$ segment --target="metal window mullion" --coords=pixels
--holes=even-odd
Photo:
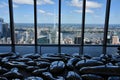
[[[13,5],[12,0],[9,0],[9,12],[10,20],[10,24],[11,36],[11,42],[12,50],[10,51],[15,52],[15,38],[14,34],[15,36],[14,31],[14,24],[13,11]]]
[[[58,13],[58,53],[61,54],[61,33],[60,35],[61,31],[61,0],[59,0]]]
[[[104,27],[104,35],[103,48],[103,54],[106,54],[107,41],[108,28],[109,24],[110,11],[111,0],[107,0],[106,7],[105,22]]]
[[[34,29],[35,33],[34,31],[35,39],[34,37],[35,41],[35,53],[38,53],[38,49],[37,40],[37,0],[33,0],[34,2]]]
[[[86,5],[86,0],[83,0],[83,4],[82,13],[82,25],[81,29],[82,27],[81,35],[82,39],[80,47],[81,49],[81,54],[83,54],[84,48],[84,38],[85,26],[85,17]]]

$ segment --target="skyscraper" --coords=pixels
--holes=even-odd
[[[38,44],[48,44],[49,43],[49,39],[45,36],[39,36],[37,40]]]
[[[4,19],[2,18],[0,18],[0,22],[3,23],[4,21]]]
[[[51,34],[50,33],[48,34],[49,44],[52,44]]]
[[[119,44],[120,42],[119,43],[119,38],[116,32],[115,31],[112,37],[112,44]]]
[[[110,44],[111,42],[111,36],[109,34],[107,37],[107,43]]]
[[[3,37],[5,41],[4,40],[4,44],[6,42],[7,44],[7,38],[10,37],[10,30],[7,23],[4,22],[4,19],[0,18],[0,36],[1,40]]]
[[[78,36],[74,38],[74,43],[76,44],[80,44],[82,39],[80,36]]]
[[[7,32],[9,32],[8,25],[7,23],[2,23],[2,36],[6,38],[4,39],[7,39],[9,33]]]
[[[55,43],[58,44],[58,36],[59,32],[57,30],[56,33]],[[60,33],[61,38],[60,39],[60,43],[63,44],[64,44],[63,35],[64,34]]]
[[[2,24],[4,21],[1,17],[0,19],[0,39],[2,36]]]
[[[2,36],[2,23],[0,21],[0,39]]]
[[[112,36],[112,44],[119,44],[119,37],[117,36]]]
[[[64,39],[64,44],[73,44],[73,42],[72,38],[68,37]]]

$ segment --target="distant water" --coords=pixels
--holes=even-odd
[[[16,22],[15,27],[21,27],[19,28],[24,27],[34,27],[34,24],[32,23],[17,23]],[[85,27],[89,27],[90,28],[94,27],[103,28],[105,26],[102,24],[86,24]],[[61,27],[79,27],[77,28],[81,27],[81,24],[61,24]],[[54,24],[49,23],[41,24],[40,23],[36,25],[39,27],[53,27],[54,25]],[[114,28],[115,27],[120,28],[120,24],[110,24],[109,26],[110,28]],[[57,27],[59,25],[57,24],[56,24]]]

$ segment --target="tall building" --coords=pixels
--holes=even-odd
[[[0,39],[2,36],[2,23],[0,21]]]
[[[109,34],[107,37],[107,43],[110,44],[111,44],[111,36]]]
[[[18,41],[18,31],[15,31],[15,42],[17,45]]]
[[[51,34],[50,33],[48,34],[49,44],[52,44]]]
[[[115,31],[112,37],[112,44],[120,44],[119,39],[119,37]]]
[[[9,33],[7,32],[9,32],[8,25],[7,23],[2,23],[2,36],[6,38],[7,38]]]
[[[29,39],[29,34],[27,30],[25,33],[25,40],[28,41]]]
[[[49,43],[49,39],[45,36],[39,36],[37,40],[38,44],[48,44]]]
[[[80,36],[76,36],[74,39],[74,43],[77,44],[81,44],[82,38]]]
[[[53,29],[51,32],[50,36],[49,34],[50,38],[49,36],[50,39],[49,39],[52,44],[55,44],[56,34],[56,29]]]
[[[4,19],[2,18],[0,18],[0,22],[3,23],[4,21]]]
[[[70,37],[64,39],[64,44],[73,44],[73,42],[72,38],[68,38]]]
[[[1,38],[1,42],[2,44],[6,44],[6,40],[3,36],[3,38]]]
[[[117,36],[112,36],[112,44],[119,44],[119,37]]]
[[[4,21],[1,17],[0,19],[0,39],[2,36],[2,24]]]
[[[56,32],[55,43],[58,44],[58,36],[59,32],[58,31]],[[64,44],[63,35],[64,34],[60,33],[61,38],[60,39],[60,43],[63,44]]]
[[[10,30],[7,23],[4,22],[4,19],[0,18],[0,39],[5,38],[3,40],[6,40],[3,43],[5,43],[5,44],[7,43],[7,38],[10,37]],[[5,42],[6,42],[6,43]]]
[[[11,38],[9,36],[7,39],[7,44],[11,44]]]

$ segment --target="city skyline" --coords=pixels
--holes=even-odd
[[[82,0],[61,0],[62,5],[61,10],[62,23],[80,23],[81,25],[82,15]],[[13,0],[13,4],[14,18],[14,22],[17,23],[34,23],[34,14],[33,1],[31,0]],[[87,5],[86,12],[86,24],[104,24],[105,14],[106,4],[106,0],[87,0],[86,5]],[[38,18],[38,23],[54,23],[54,16],[58,16],[58,0],[46,0],[37,0],[37,6],[38,14],[37,12]],[[120,7],[119,3],[120,1],[118,0],[112,0],[111,7],[110,20],[110,24],[119,24],[120,18],[120,11],[117,9]],[[5,20],[5,22],[9,23],[9,13],[8,4],[7,0],[4,0],[0,1],[0,17],[4,18]]]
[[[58,39],[59,41],[58,36],[58,29],[55,24],[50,27],[49,23],[48,25],[45,26],[47,27],[40,27],[43,25],[41,25],[37,28],[38,30],[37,34],[38,38],[37,37],[38,44],[58,44]],[[60,39],[61,44],[80,44],[82,39],[81,36],[81,30],[79,26],[80,25],[72,25],[74,26],[68,25],[61,25],[66,27],[62,27],[62,29],[60,33],[61,35],[61,41]],[[33,27],[34,25],[31,26],[31,25],[20,24],[20,26],[19,28],[17,24],[16,26],[15,33],[15,43],[18,44],[34,44],[35,40],[34,36],[35,32],[34,34],[34,29]],[[96,28],[95,26],[97,25],[93,25],[94,27],[89,27],[85,29],[84,42],[85,44],[96,45],[94,44],[99,45],[103,44],[103,28]],[[11,43],[10,36],[10,29],[8,23],[6,23],[5,24],[4,19],[0,18],[0,44],[9,44]],[[108,32],[107,42],[108,44],[112,44],[115,45],[120,44],[120,38],[119,40],[120,34],[120,28],[116,27],[118,29],[110,28]],[[71,28],[67,28],[70,26],[71,26]]]

